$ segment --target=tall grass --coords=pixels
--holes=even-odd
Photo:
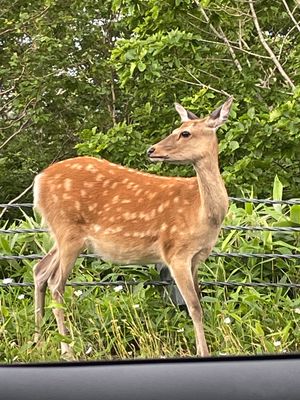
[[[162,288],[144,287],[142,283],[128,288],[125,283],[117,291],[112,288],[87,287],[75,288],[67,287],[64,306],[69,334],[64,340],[69,342],[74,349],[76,358],[86,360],[119,358],[191,356],[195,354],[195,344],[192,323],[185,309],[175,306],[168,296],[162,296]],[[207,340],[213,355],[228,354],[252,354],[300,351],[300,299],[298,290],[287,288],[238,287],[234,288],[202,287],[202,302]],[[32,340],[34,329],[33,288],[0,287],[0,362],[28,362],[60,359],[59,343],[62,338],[58,333],[52,312],[53,304],[48,294],[41,342],[36,346]],[[227,258],[210,258],[199,270],[199,281],[272,282],[299,282],[299,262],[295,260]],[[216,248],[220,252],[271,253],[291,254],[299,252],[300,233],[227,231],[223,230]],[[255,205],[249,203],[243,206],[231,205],[225,224],[267,226],[300,226],[300,207]],[[91,281],[96,278],[104,280],[135,280],[141,282],[158,278],[158,273],[154,267],[147,268],[140,266],[114,266],[100,261],[79,259],[70,278],[74,281]],[[52,246],[48,234],[27,234],[0,235],[1,254],[22,254],[46,252]],[[0,279],[11,278],[17,281],[32,281],[33,261],[2,261],[0,265]],[[10,228],[38,227],[39,222],[24,215],[24,220],[13,223]],[[282,193],[275,183],[274,196],[281,197]]]

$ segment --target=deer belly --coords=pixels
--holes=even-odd
[[[154,242],[151,243],[144,238],[135,238],[135,240],[123,240],[116,235],[112,235],[109,237],[103,235],[102,238],[88,238],[87,243],[87,247],[91,248],[93,252],[99,256],[103,261],[107,261],[124,264],[134,264],[157,263],[162,262],[160,255],[157,251],[158,245]]]

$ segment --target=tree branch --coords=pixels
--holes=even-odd
[[[6,139],[0,146],[0,150],[8,143],[18,134],[26,127],[27,127],[30,120],[30,119],[28,120],[21,125],[19,129]]]
[[[242,67],[236,56],[234,51],[230,43],[221,27],[219,27],[220,32],[211,24],[208,16],[198,0],[196,2],[206,22],[209,26],[212,31],[218,38],[222,39],[227,47],[234,62],[239,72],[243,71],[242,70]]]
[[[191,82],[186,80],[175,77],[174,79],[175,79],[184,83],[202,87],[213,91],[220,94],[225,95],[228,97],[232,96],[224,90],[220,90],[213,87],[209,85],[204,84],[187,69],[183,66],[182,66],[185,71],[195,80],[195,82]]]
[[[271,49],[265,40],[263,36],[253,4],[253,0],[248,0],[254,24],[258,34],[261,43],[270,56],[270,57],[276,66],[279,72],[284,79],[292,89],[295,89],[295,86],[287,74],[284,70],[282,66],[272,50]]]
[[[300,27],[298,23],[292,13],[288,6],[287,2],[285,1],[287,0],[282,0],[283,3],[290,17],[294,23],[299,32],[300,32]]]
[[[10,201],[9,201],[8,205],[12,204],[18,200],[30,190],[33,186],[33,181],[25,190],[16,197]],[[8,207],[5,207],[0,214],[0,220],[6,211],[7,211]]]

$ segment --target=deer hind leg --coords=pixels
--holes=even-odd
[[[203,325],[203,315],[196,288],[195,287],[194,279],[192,271],[192,266],[188,263],[180,261],[175,261],[170,264],[170,269],[177,286],[181,293],[184,299],[194,326],[195,333],[196,339],[197,355],[204,357],[209,355],[208,347],[206,342]]]
[[[48,285],[53,299],[55,303],[62,304],[66,282],[76,260],[83,246],[83,242],[75,242],[74,240],[67,238],[59,246],[59,261],[56,269],[53,270],[48,280]],[[64,336],[67,336],[68,332],[65,326],[64,319],[64,312],[63,307],[52,308],[57,324],[59,333]],[[74,358],[72,349],[66,342],[61,342],[61,355],[70,360]]]
[[[34,276],[35,290],[34,288],[35,311],[35,329],[34,342],[36,343],[40,341],[41,327],[42,319],[44,315],[45,297],[46,290],[47,286],[47,281],[53,270],[55,270],[58,266],[57,250],[55,245],[46,256],[35,265],[33,272]]]

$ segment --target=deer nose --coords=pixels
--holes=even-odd
[[[153,152],[154,154],[155,148],[154,147],[150,147],[147,151],[147,155],[150,157]]]

